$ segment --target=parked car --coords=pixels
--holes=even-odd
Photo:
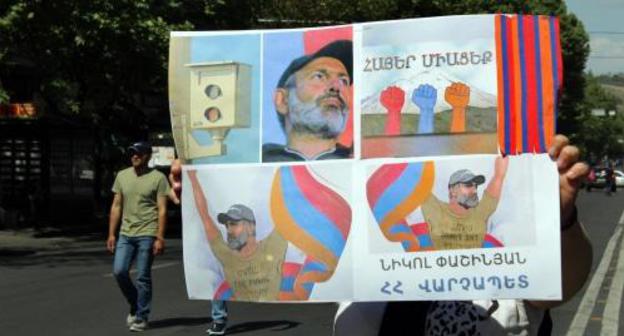
[[[593,168],[591,173],[590,171],[590,177],[586,183],[585,187],[589,192],[593,188],[603,188],[606,186],[606,182],[607,168],[603,167],[597,167]],[[615,182],[616,187],[624,187],[624,172],[617,170],[613,170],[613,175]],[[593,174],[593,179],[591,178]]]

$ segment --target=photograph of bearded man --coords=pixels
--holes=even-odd
[[[352,42],[348,40],[336,40],[327,44],[314,53],[295,58],[280,76],[273,95],[274,109],[285,137],[285,144],[268,142],[263,145],[262,162],[301,161],[351,158],[353,149],[342,145],[337,141],[347,124],[351,104],[352,66]]]

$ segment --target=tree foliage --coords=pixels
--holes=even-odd
[[[518,13],[556,15],[560,17],[565,79],[559,126],[561,131],[574,135],[578,132],[578,123],[583,105],[584,84],[583,69],[589,51],[588,38],[580,21],[566,10],[562,0],[516,0],[503,2],[475,0],[356,0],[352,1],[246,0],[215,1],[205,0],[54,0],[7,0],[0,3],[0,103],[10,97],[13,101],[32,100],[34,95],[40,98],[48,113],[82,119],[104,131],[98,135],[101,144],[113,144],[115,137],[134,137],[144,135],[154,124],[163,127],[168,122],[166,76],[169,32],[175,30],[205,30],[291,27],[328,25],[381,20],[431,16],[484,13]]]
[[[621,99],[604,89],[596,77],[590,73],[586,75],[585,98],[582,109],[584,111],[583,115],[579,118],[580,132],[583,136],[579,138],[578,144],[587,155],[589,161],[596,161],[606,156],[613,158],[618,157],[624,150],[624,115],[618,113],[609,116],[608,111],[616,111],[618,105],[622,103]],[[604,116],[596,116],[591,114],[592,109],[601,109],[608,113]]]

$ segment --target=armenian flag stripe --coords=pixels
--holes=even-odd
[[[296,181],[293,173],[295,169],[282,169],[282,190],[290,196],[285,199],[286,206],[297,225],[316,240],[320,242],[336,256],[341,256],[345,243],[345,236],[328,217],[317,209],[301,190],[300,186]],[[320,192],[318,188],[315,192]],[[306,167],[301,166],[304,170]]]
[[[557,19],[553,17],[525,15],[498,15],[495,20],[495,32],[496,36],[498,92],[499,145],[503,154],[538,153],[546,152],[556,131],[557,103],[562,81],[561,52],[559,40],[559,24]]]

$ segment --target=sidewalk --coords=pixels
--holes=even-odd
[[[74,236],[63,235],[59,230],[49,229],[37,230],[30,228],[29,229],[13,230],[0,230],[0,257],[13,256],[22,256],[36,253],[53,251],[85,244],[89,241],[93,241],[93,236],[86,235]]]

